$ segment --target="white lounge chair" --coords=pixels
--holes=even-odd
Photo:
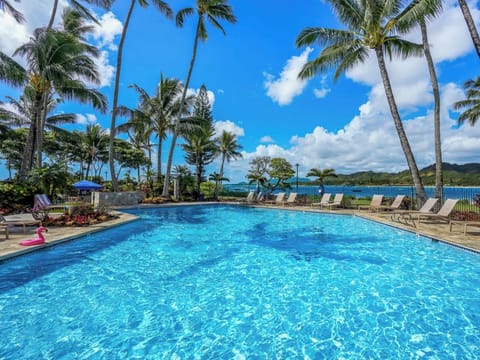
[[[399,210],[400,207],[405,197],[405,195],[397,195],[391,205],[381,206],[378,207],[378,211],[392,211]]]
[[[433,213],[417,214],[417,219],[419,223],[423,220],[449,221],[451,221],[449,217],[455,206],[458,201],[458,199],[447,199],[443,205],[437,213]]]
[[[296,201],[297,193],[295,192],[291,192],[293,193],[290,193],[287,199],[284,203],[284,206],[293,205],[294,205]]]
[[[275,199],[276,200],[272,200],[266,201],[264,202],[270,204],[281,205],[283,202],[285,197],[285,193],[283,192],[279,192],[281,193],[278,193]]]
[[[333,202],[323,205],[324,206],[328,208],[332,209],[340,207],[343,207],[343,200],[344,194],[342,193],[337,193],[334,197]]]
[[[413,226],[415,226],[414,217],[420,214],[433,214],[432,210],[435,205],[438,201],[438,198],[429,198],[424,204],[418,211],[404,210],[406,211],[395,211],[391,216],[392,221],[402,222],[408,225],[408,223],[412,223]]]
[[[363,209],[371,211],[377,211],[377,210],[381,205],[383,199],[383,195],[373,195],[371,202],[369,205],[360,205],[358,206],[358,210],[362,210]]]
[[[320,202],[310,203],[311,207],[318,206],[323,207],[323,205],[330,203],[331,194],[329,193],[324,193],[321,199],[320,198]]]

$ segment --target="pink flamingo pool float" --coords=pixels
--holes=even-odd
[[[23,246],[28,246],[37,245],[45,243],[45,239],[42,233],[43,231],[48,232],[48,229],[42,226],[42,227],[37,228],[37,233],[38,237],[36,238],[25,240],[19,243]]]

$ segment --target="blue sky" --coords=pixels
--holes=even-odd
[[[304,82],[299,80],[296,75],[306,61],[312,60],[322,50],[317,46],[310,48],[297,48],[294,41],[301,30],[308,26],[340,27],[327,4],[319,0],[304,0],[293,2],[285,0],[230,0],[238,21],[236,25],[224,24],[226,36],[210,26],[208,42],[200,44],[190,87],[195,92],[204,83],[210,93],[217,130],[227,129],[236,133],[243,148],[243,159],[226,165],[226,174],[232,182],[244,181],[251,160],[257,156],[284,157],[293,164],[298,163],[300,177],[314,167],[333,167],[339,174],[366,170],[381,171],[399,171],[407,168],[387,105],[375,57],[344,75],[335,84],[331,72]],[[442,140],[444,161],[455,163],[480,162],[480,126],[456,126],[457,113],[452,111],[452,104],[465,97],[462,85],[466,80],[479,76],[480,61],[475,53],[460,10],[455,1],[444,1],[444,13],[429,26],[431,48],[438,72],[442,99]],[[150,6],[146,10],[136,5],[124,49],[119,103],[133,107],[138,103],[136,93],[127,86],[135,83],[153,94],[161,73],[166,77],[185,79],[191,55],[194,33],[195,17],[188,18],[181,30]],[[434,105],[424,58],[412,58],[404,61],[394,60],[388,67],[401,115],[419,167],[434,163],[433,130],[431,112]],[[102,49],[102,57],[98,62],[102,78],[100,89],[108,98],[112,97],[117,47],[129,1],[118,1],[109,12],[94,9],[101,24],[90,41]],[[52,1],[22,1],[15,6],[24,13],[27,22],[20,26],[4,14],[0,14],[0,49],[9,55],[28,38],[34,28],[47,23]],[[68,103],[61,110],[78,113],[77,128],[83,129],[87,123],[97,123],[109,129],[110,116],[96,113],[91,107]],[[480,25],[480,2],[471,0],[469,4],[478,29]],[[194,4],[194,0],[169,1],[174,11]],[[19,92],[0,83],[0,101],[7,95],[15,95]],[[179,147],[173,163],[180,165],[185,164]],[[411,40],[420,41],[420,35],[418,29],[407,36]],[[218,171],[218,163],[212,163],[206,172]],[[168,141],[164,149],[164,164],[168,148]],[[6,172],[0,168],[0,177],[5,177]]]

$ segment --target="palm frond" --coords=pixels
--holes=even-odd
[[[193,8],[186,8],[179,10],[176,16],[176,26],[179,27],[183,27],[184,22],[185,18],[194,14],[195,13],[195,9]]]
[[[391,60],[394,55],[405,59],[412,56],[423,56],[423,46],[420,44],[418,44],[392,36],[385,39],[384,46],[385,51],[389,56]]]

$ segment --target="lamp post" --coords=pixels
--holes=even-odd
[[[298,194],[298,172],[299,164],[297,163],[295,164],[296,168],[296,191]]]

